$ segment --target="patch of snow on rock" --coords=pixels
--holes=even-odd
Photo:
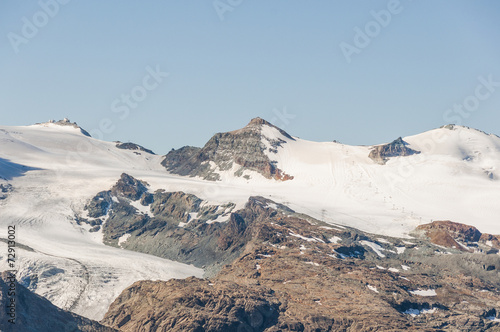
[[[437,294],[435,290],[436,289],[429,289],[425,290],[419,289],[418,290],[410,291],[410,293],[414,295],[430,297],[432,296],[436,296]]]
[[[130,238],[131,234],[125,234],[119,238],[118,241],[118,245],[121,246],[121,244],[125,242]]]

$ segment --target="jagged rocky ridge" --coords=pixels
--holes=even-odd
[[[289,134],[260,118],[251,119],[249,124],[243,128],[235,131],[215,134],[202,148],[191,147],[187,146],[179,149],[170,151],[161,163],[170,173],[187,176],[198,176],[208,180],[221,180],[219,172],[231,170],[235,176],[251,177],[246,171],[255,171],[267,178],[279,180],[289,180],[294,178],[276,167],[276,163],[263,152],[267,149],[272,152],[276,153],[279,146],[287,142],[283,140],[265,137],[262,133],[262,126],[271,126],[289,140],[294,140]],[[267,140],[271,147],[267,148],[262,140]]]
[[[11,273],[6,271],[0,274],[0,301],[2,304],[2,310],[0,310],[0,331],[7,332],[51,332],[55,331],[68,332],[112,332],[118,330],[104,326],[99,323],[64,310],[58,308],[44,298],[31,292],[13,278]],[[15,320],[15,325],[7,321],[12,318],[8,313],[5,307],[12,297],[7,293],[15,291],[16,295]]]
[[[110,191],[99,193],[87,206],[88,215],[104,218],[103,233],[107,244],[206,267],[208,279],[173,280],[166,282],[139,281],[123,292],[111,306],[102,323],[123,331],[302,331],[398,331],[402,330],[455,331],[460,328],[469,331],[493,331],[500,328],[500,258],[494,236],[481,234],[467,226],[449,222],[436,222],[428,227],[445,231],[459,246],[432,243],[423,227],[415,231],[416,238],[410,240],[371,235],[348,227],[330,225],[297,213],[283,205],[261,197],[251,197],[244,208],[236,211],[231,204],[220,207],[207,205],[196,196],[180,192],[149,192],[147,183],[124,174]],[[222,215],[226,222],[211,222]],[[137,210],[138,205],[149,208],[146,212]],[[118,242],[126,234],[130,234],[126,241]]]
[[[80,224],[85,223],[91,226],[90,232],[102,230],[104,243],[110,245],[150,254],[191,264],[205,268],[208,273],[215,273],[223,265],[237,257],[246,239],[239,233],[242,221],[238,216],[231,213],[235,206],[232,202],[220,205],[210,205],[194,195],[181,192],[166,192],[162,190],[150,193],[145,182],[136,179],[126,174],[122,174],[121,178],[111,190],[98,193],[86,206],[87,216],[76,218]]]
[[[399,138],[390,143],[373,147],[368,156],[377,163],[383,165],[392,157],[403,156],[408,156],[421,153],[406,146],[409,145],[400,137]]]

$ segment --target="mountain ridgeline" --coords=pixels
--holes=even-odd
[[[269,126],[275,129],[288,140],[295,140],[289,134],[260,118],[253,118],[245,128],[234,131],[216,134],[201,148],[187,146],[179,149],[170,151],[161,163],[170,173],[186,176],[199,176],[206,180],[221,180],[219,171],[231,171],[234,176],[242,176],[250,179],[250,174],[245,174],[245,170],[254,171],[269,179],[281,180],[283,181],[293,179],[293,177],[285,173],[277,167],[275,162],[265,153],[266,147],[263,140],[267,141],[271,147],[266,149],[272,153],[277,153],[277,148],[286,143],[284,139],[265,137],[262,133],[262,126]]]
[[[500,331],[500,180],[500,137],[462,126],[447,126],[375,146],[352,146],[335,142],[312,142],[295,137],[257,117],[242,129],[214,135],[202,148],[184,147],[162,156],[134,143],[107,142],[89,137],[79,126],[67,120],[23,127],[0,126],[0,224],[4,229],[17,224],[15,276],[18,282],[18,330],[35,331],[244,331],[267,332],[290,331]],[[0,269],[8,271],[8,238],[0,236]],[[5,274],[0,278],[0,299],[8,299],[13,277]],[[0,330],[7,331],[5,311],[0,320]]]

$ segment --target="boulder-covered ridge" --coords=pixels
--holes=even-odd
[[[165,157],[161,164],[171,173],[186,176],[199,176],[206,180],[222,180],[219,172],[230,171],[236,176],[251,178],[251,171],[259,173],[266,178],[285,181],[293,179],[293,176],[286,174],[276,166],[276,162],[270,158],[268,154],[277,153],[277,148],[287,143],[283,138],[267,137],[262,134],[263,125],[271,127],[287,140],[295,140],[289,134],[261,118],[254,118],[243,128],[229,132],[216,134],[201,148],[185,146],[179,149],[170,151]]]
[[[392,157],[404,156],[408,156],[421,153],[406,146],[409,144],[405,141],[400,137],[390,143],[373,147],[368,156],[377,163],[383,165]]]

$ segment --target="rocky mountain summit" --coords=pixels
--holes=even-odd
[[[75,122],[71,122],[68,118],[64,118],[63,120],[57,120],[59,121],[51,120],[47,121],[49,122],[41,123],[37,123],[37,125],[46,125],[51,124],[61,126],[67,126],[75,128],[79,130],[84,135],[88,137],[91,137],[91,135],[85,130],[81,127]]]
[[[399,138],[390,143],[383,145],[375,146],[370,152],[369,157],[377,163],[382,165],[386,163],[391,157],[404,156],[408,156],[421,153],[408,147],[407,148],[408,143],[404,141],[400,136]]]
[[[217,133],[207,142],[203,148],[190,147],[186,146],[177,150],[170,151],[161,164],[171,173],[180,175],[199,176],[207,180],[221,180],[220,172],[227,171],[234,175],[249,178],[248,170],[258,172],[266,178],[285,181],[293,178],[275,166],[275,162],[264,152],[276,153],[278,147],[287,142],[283,139],[294,140],[289,134],[260,118],[253,118],[248,125],[241,129],[225,133]],[[264,136],[262,132],[264,126],[272,128],[284,138]]]

